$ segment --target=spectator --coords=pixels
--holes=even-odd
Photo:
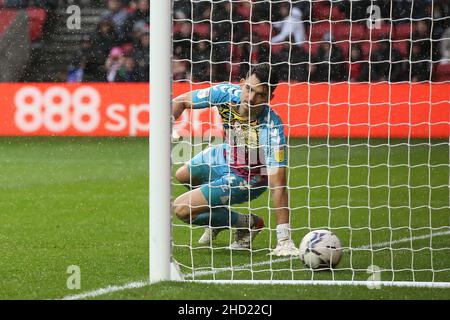
[[[173,8],[174,18],[177,19],[191,19],[191,3],[188,1],[174,1],[173,4]]]
[[[108,58],[106,61],[105,65],[106,73],[106,77],[108,82],[116,82],[117,80],[118,73],[124,63],[123,52],[121,48],[119,47],[115,47],[113,48],[112,48]]]
[[[391,46],[390,41],[386,39],[379,43],[379,48],[373,51],[370,58],[370,63],[364,66],[360,76],[361,81],[386,81],[395,82],[408,80],[407,78],[406,65],[399,51]]]
[[[412,39],[422,48],[422,53],[423,57],[427,59],[431,59],[431,38],[430,29],[426,21],[424,20],[420,20],[415,23],[415,30],[412,35]]]
[[[136,68],[139,75],[139,79],[144,82],[149,81],[149,47],[150,39],[148,31],[142,33],[140,37],[140,41],[138,46],[135,49],[133,56],[136,62]]]
[[[108,9],[100,15],[101,20],[109,20],[113,22],[116,30],[120,39],[122,40],[126,34],[124,29],[126,20],[128,16],[128,12],[122,1],[123,0],[108,0]]]
[[[430,80],[431,61],[425,58],[429,56],[429,53],[424,52],[425,49],[417,42],[413,42],[411,47],[410,64],[410,73],[411,71],[410,80],[411,82],[415,82],[426,81]]]
[[[212,65],[212,77],[211,81],[215,82],[230,81],[230,68],[231,60],[230,43],[223,41],[223,32],[228,32],[229,30],[226,27],[222,28],[213,28],[212,47],[211,59]]]
[[[307,52],[300,46],[292,46],[290,55],[291,59],[290,68],[290,79],[285,79],[287,80],[305,82],[309,80],[309,56]]]
[[[141,76],[138,70],[137,71],[135,60],[132,58],[134,57],[127,56],[123,57],[122,62],[114,80],[116,82],[141,82],[142,80]]]
[[[444,64],[450,63],[450,27],[446,29],[442,35],[442,37],[440,43],[440,52],[443,65]]]
[[[330,33],[325,33],[317,53],[312,59],[314,63],[311,67],[311,80],[317,82],[330,82],[343,81],[347,79],[347,74],[345,66],[344,59],[342,52],[339,47],[332,43],[334,39]]]
[[[140,25],[145,25],[150,26],[149,7],[149,0],[138,0],[137,4],[137,8],[128,18],[125,23],[124,31],[125,33],[125,42],[136,42],[136,34],[133,32],[136,31],[136,24],[140,23]]]
[[[72,82],[96,82],[105,81],[104,70],[102,66],[103,61],[99,61],[99,57],[93,49],[93,43],[91,35],[84,35],[81,44],[81,48],[76,52],[68,69],[67,81]]]
[[[191,76],[189,70],[190,70],[189,66],[189,62],[185,61],[175,60],[173,60],[172,73],[173,71],[173,80],[175,81],[179,80],[183,81],[187,81],[191,80]]]
[[[282,21],[274,22],[273,27],[281,30],[276,36],[272,38],[272,43],[278,43],[284,41],[286,41],[300,45],[305,41],[305,29],[302,20],[302,14],[301,10],[295,7],[292,8],[291,12],[289,12],[289,5],[285,5],[281,7],[281,13],[286,18]]]
[[[93,46],[92,50],[96,53],[94,53],[97,57],[100,64],[103,65],[105,62],[112,48],[118,45],[119,41],[117,33],[116,33],[114,25],[111,20],[104,20],[100,21],[97,27],[97,31],[93,39]]]
[[[209,62],[211,51],[211,47],[207,41],[201,41],[193,46],[192,65],[192,74],[195,81],[210,81],[210,62]]]
[[[173,42],[174,50],[173,48],[175,58],[181,59],[185,59],[190,60],[191,58],[191,42],[192,44],[191,35],[191,24],[187,22],[184,22],[179,25],[180,27],[178,31],[174,33],[173,38]]]
[[[357,44],[352,44],[351,49],[350,57],[349,70],[349,78],[351,82],[356,82],[361,81],[362,72],[364,68],[367,68],[367,62],[363,61],[361,47]]]
[[[16,8],[18,9],[23,8],[27,8],[29,5],[29,0],[5,0],[3,6],[7,8]],[[0,4],[2,4],[1,1]]]

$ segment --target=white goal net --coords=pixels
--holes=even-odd
[[[193,215],[183,220],[174,214],[172,220],[172,258],[176,261],[185,280],[226,281],[256,281],[345,284],[450,286],[450,3],[436,0],[377,1],[173,0],[173,99],[193,90],[194,109],[187,108],[173,123],[172,166],[172,200],[199,188],[210,207],[202,212],[208,214],[208,223],[199,223],[196,204],[190,207]],[[277,245],[277,208],[274,203],[276,188],[254,193],[253,188],[263,188],[265,183],[255,186],[253,174],[248,174],[246,183],[234,185],[211,156],[198,157],[231,142],[223,138],[237,127],[224,122],[223,109],[217,105],[239,106],[239,86],[251,68],[263,64],[269,65],[271,74],[280,78],[269,107],[279,116],[284,133],[290,236],[297,248],[305,235],[313,230],[329,230],[339,237],[343,255],[337,265],[321,272],[312,269],[298,256],[269,255]],[[251,213],[264,221],[264,227],[247,248],[232,249],[236,230],[249,230],[252,221],[245,227],[232,227],[233,214],[246,215]],[[213,218],[215,210],[227,210],[225,229]],[[199,241],[207,226],[214,231],[221,230],[212,241]],[[258,120],[254,131],[244,131],[246,143],[263,131]],[[180,180],[175,172],[187,164],[191,176]],[[215,101],[212,90],[222,90],[228,101]],[[228,198],[216,190],[221,189],[219,180],[227,182]],[[192,194],[183,204],[198,203]],[[242,127],[254,125],[251,120],[240,121]],[[270,143],[258,135],[256,143]],[[230,167],[229,154],[221,155]],[[243,189],[252,199],[241,196]]]

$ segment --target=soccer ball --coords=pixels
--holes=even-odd
[[[306,266],[312,269],[327,268],[336,267],[342,257],[342,250],[339,238],[333,233],[327,230],[314,230],[305,235],[301,242],[299,250],[300,250],[300,257]]]

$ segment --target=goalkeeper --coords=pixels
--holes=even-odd
[[[195,109],[211,107],[217,107],[222,120],[225,133],[225,143],[210,147],[195,156],[176,171],[176,179],[181,183],[192,186],[191,190],[179,196],[174,202],[174,210],[178,218],[185,222],[206,227],[204,232],[198,243],[210,244],[222,230],[231,227],[237,228],[234,241],[231,245],[230,249],[246,249],[251,247],[252,240],[264,227],[263,219],[253,214],[241,214],[232,210],[231,205],[253,200],[260,196],[269,187],[272,193],[276,216],[277,247],[270,254],[280,256],[298,255],[298,250],[291,239],[290,232],[290,212],[288,206],[288,195],[286,183],[286,169],[287,163],[283,125],[278,115],[268,106],[279,79],[271,73],[269,64],[262,64],[251,69],[246,78],[241,80],[239,85],[227,84],[219,84],[206,89],[197,90],[183,94],[173,99],[173,116],[176,120],[185,109]]]

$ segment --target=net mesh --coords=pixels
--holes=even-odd
[[[173,5],[173,68],[174,96],[220,83],[239,83],[251,66],[268,63],[281,80],[270,105],[282,118],[287,144],[289,204],[291,235],[297,247],[305,234],[315,229],[328,229],[341,239],[344,254],[338,266],[325,273],[312,272],[298,257],[274,257],[267,254],[277,245],[275,215],[269,190],[253,201],[231,206],[233,210],[243,214],[252,213],[265,219],[265,229],[255,238],[251,249],[235,251],[228,248],[234,240],[233,230],[221,232],[211,245],[198,244],[205,228],[173,218],[173,256],[187,279],[304,280],[366,280],[450,282],[450,170],[449,142],[450,122],[450,5],[445,1],[214,1],[174,0]],[[207,147],[221,143],[223,132],[221,119],[215,107],[196,110],[186,110],[174,124],[175,136],[172,155],[173,172]],[[172,181],[174,199],[196,186],[193,182],[182,184],[174,177]]]

